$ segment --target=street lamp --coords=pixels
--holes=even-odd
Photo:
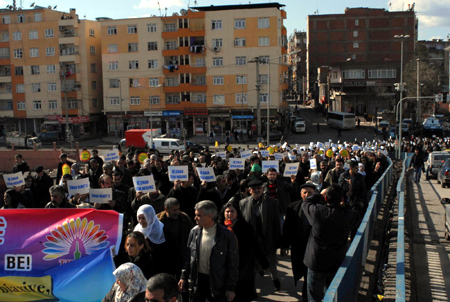
[[[150,89],[147,88],[139,84],[139,87],[145,88],[145,89],[149,90],[149,96],[150,114],[150,127],[151,131],[150,144],[150,148],[153,148],[153,134],[152,117],[153,113],[152,112],[152,102],[150,92],[162,86],[162,84],[160,84]]]
[[[400,100],[402,100],[403,94],[403,87],[404,89],[403,80],[403,46],[404,40],[410,38],[410,35],[395,35],[394,38],[396,39],[400,39],[401,41],[401,59],[400,78],[400,83],[399,87],[400,93]],[[398,116],[398,113],[395,115]],[[402,122],[401,120],[400,123]],[[401,137],[400,138],[401,140]]]
[[[117,80],[119,84],[119,89],[120,97],[119,102],[120,100],[121,113],[120,117],[121,125],[119,130],[120,130],[122,136],[124,134],[123,119],[123,107],[122,102],[123,104],[122,96],[122,92],[121,83],[120,79],[117,79]]]
[[[297,50],[299,51],[296,51],[284,54],[280,56],[270,59],[267,60],[268,68],[268,75],[267,94],[267,126],[266,130],[267,138],[267,143],[266,145],[268,146],[270,142],[269,140],[270,126],[269,128],[270,110],[270,65],[270,61],[281,58],[285,56],[287,56],[299,53],[302,50]]]
[[[243,91],[244,93],[243,82],[244,76],[242,75],[240,76],[241,80],[241,131],[242,141],[244,142],[243,124],[244,118],[243,119],[244,113],[243,115],[244,110],[243,101]]]

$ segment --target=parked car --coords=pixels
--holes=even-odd
[[[306,131],[306,125],[304,121],[296,121],[292,130],[293,130],[294,133],[305,133]]]
[[[190,147],[190,150],[194,152],[194,153],[198,153],[204,150],[205,148],[205,146],[200,145],[194,142],[188,141],[186,141],[186,147]]]
[[[450,152],[444,151],[435,151],[431,153],[430,153],[427,160],[425,164],[426,174],[425,173],[426,179],[427,180],[428,180],[432,177],[436,177],[436,179],[439,172],[439,171],[446,160],[450,158]]]
[[[440,183],[442,188],[445,188],[445,186],[450,185],[450,158],[446,160],[439,170],[437,177],[437,182],[439,185]]]
[[[383,134],[383,128],[384,130],[385,131],[389,131],[390,127],[390,123],[386,121],[380,121],[378,124],[378,133]]]
[[[63,140],[64,139],[63,134],[62,136],[60,132],[52,131],[45,131],[47,132],[42,132],[38,137],[39,141],[40,141],[43,143],[50,143]]]

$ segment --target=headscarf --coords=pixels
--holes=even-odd
[[[122,283],[127,286],[127,287],[124,293],[116,283],[114,286],[116,290],[114,302],[128,302],[133,300],[135,296],[142,292],[146,291],[146,283],[147,281],[139,267],[132,263],[128,262],[119,266],[112,274]]]
[[[310,178],[312,183],[316,186],[317,190],[319,190],[320,191],[323,185],[323,183],[320,183],[320,179],[322,172],[320,171],[313,171],[315,172],[311,173],[311,177]]]
[[[165,242],[165,237],[163,231],[163,225],[156,216],[154,208],[150,205],[142,205],[137,212],[137,216],[143,214],[146,220],[148,225],[144,228],[138,223],[133,231],[138,231],[144,234],[144,236],[152,242],[156,244],[160,244]]]

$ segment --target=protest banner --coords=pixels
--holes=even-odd
[[[189,180],[188,175],[188,166],[168,166],[169,178],[170,181],[177,181],[175,180],[187,181]]]
[[[241,158],[247,159],[251,157],[252,153],[252,151],[250,150],[245,150],[247,151],[242,151],[240,152]]]
[[[103,158],[105,163],[107,162],[118,161],[119,159],[119,153],[117,149],[113,149],[115,150],[101,151],[101,154]]]
[[[223,159],[226,159],[226,152],[224,151],[222,152],[217,152],[215,153],[216,157],[219,157]]]
[[[83,179],[73,180],[67,180],[67,184],[69,193],[69,196],[72,196],[78,193],[78,194],[82,195],[84,194],[88,194],[89,192],[90,187],[89,178],[81,178]]]
[[[202,181],[211,182],[215,182],[216,180],[214,169],[211,167],[203,168],[197,167],[197,171],[200,179]]]
[[[268,157],[270,154],[271,153],[267,150],[260,150],[261,156],[264,157]]]
[[[281,161],[283,158],[283,154],[279,153],[274,153],[274,156],[276,160]]]
[[[90,188],[89,193],[89,198],[90,202],[95,203],[107,203],[111,200],[113,199],[112,194],[112,188],[106,188],[96,189]]]
[[[244,170],[245,166],[245,159],[243,158],[230,158],[229,161],[229,170]]]
[[[298,172],[299,163],[287,163],[285,167],[285,168],[283,176],[285,177],[289,177],[293,175],[296,176]]]
[[[262,161],[262,172],[265,173],[266,173],[269,168],[275,168],[278,173],[279,171],[279,162],[277,161]]]
[[[6,187],[9,188],[19,187],[20,186],[25,185],[23,174],[22,172],[16,172],[18,173],[10,174],[4,174],[3,177],[6,184]]]
[[[136,192],[141,192],[145,193],[158,191],[156,189],[156,188],[153,175],[149,175],[147,176],[137,176],[133,177],[133,182]]]

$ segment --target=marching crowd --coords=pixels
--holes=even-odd
[[[283,256],[290,250],[294,282],[304,278],[302,293],[303,301],[321,301],[348,248],[349,238],[353,237],[368,205],[368,191],[388,167],[387,152],[391,146],[374,142],[330,143],[316,143],[307,147],[291,146],[286,143],[270,151],[282,154],[278,170],[270,167],[263,173],[262,160],[275,160],[275,153],[263,158],[261,154],[264,147],[254,148],[243,169],[229,169],[230,158],[239,157],[242,150],[229,148],[224,159],[213,154],[207,149],[196,155],[188,147],[185,152],[173,151],[166,161],[151,149],[143,163],[139,163],[139,155],[145,150],[133,150],[120,156],[118,161],[105,163],[96,150],[91,151],[92,156],[86,166],[69,160],[66,154],[61,154],[55,182],[40,165],[25,177],[25,185],[8,190],[0,180],[0,188],[4,191],[1,209],[22,208],[93,208],[100,210],[114,210],[124,215],[123,243],[114,260],[118,269],[113,273],[118,280],[103,301],[163,301],[177,301],[172,295],[151,299],[148,292],[144,297],[146,280],[174,276],[184,301],[251,301],[257,298],[255,276],[270,273],[276,292],[283,288],[277,270],[277,249]],[[112,188],[113,198],[107,203],[90,203],[88,194],[69,195],[67,180],[89,178],[90,188]],[[149,193],[138,192],[133,185],[133,177],[152,175],[157,189]],[[187,181],[169,181],[168,166],[187,166],[189,172]],[[213,167],[215,182],[201,181],[197,168]],[[19,153],[12,172],[26,172],[31,170]],[[298,173],[284,177],[284,171],[288,163],[298,163]],[[70,173],[64,169],[65,165],[70,167]],[[315,165],[311,166],[311,159],[315,159]],[[138,277],[136,282],[130,280]]]

